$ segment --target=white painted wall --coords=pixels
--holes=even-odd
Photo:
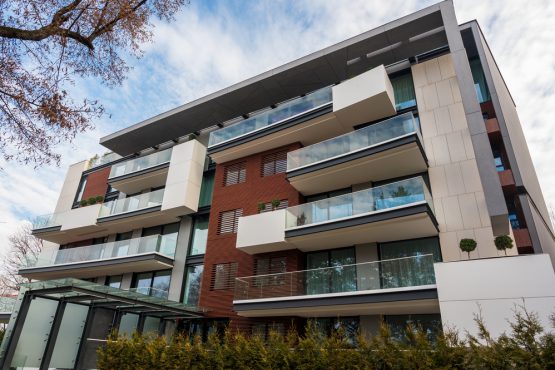
[[[96,225],[96,221],[98,217],[100,209],[103,204],[88,205],[90,206],[76,208],[66,212],[60,215],[61,229],[62,231]]]
[[[197,212],[206,153],[206,147],[196,140],[192,140],[173,147],[171,158],[161,210],[178,209],[184,214]]]
[[[74,164],[70,166],[68,170],[55,208],[54,213],[59,213],[71,210],[73,205],[73,202],[77,193],[82,174],[82,172],[86,170],[88,166],[88,159]]]
[[[537,313],[545,329],[554,331],[549,322],[549,315],[555,312],[555,274],[548,254],[539,254],[455,262],[439,263],[434,264],[442,321],[445,328],[454,328],[464,335],[466,330],[473,335],[477,333],[474,317],[480,311],[488,329],[495,337],[504,332],[510,333],[509,321],[513,318],[515,309],[520,310],[523,305],[528,311]]]
[[[390,116],[395,114],[395,103],[393,89],[390,81],[384,66],[382,65],[342,82],[338,85],[333,86],[332,90],[333,96],[333,111],[338,119],[344,126],[351,127],[358,124]]]
[[[236,247],[243,250],[248,253],[262,253],[276,250],[277,245],[282,249],[291,249],[292,246],[287,247],[288,243],[285,240],[285,214],[286,210],[283,209],[239,218]]]

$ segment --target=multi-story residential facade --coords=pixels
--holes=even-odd
[[[204,336],[227,326],[259,336],[293,327],[301,330],[310,318],[326,333],[339,327],[371,335],[384,320],[397,333],[410,321],[432,330],[444,326],[473,331],[473,315],[480,311],[494,334],[506,330],[516,304],[538,313],[544,322],[555,307],[555,236],[513,101],[477,22],[458,25],[451,0],[445,1],[100,139],[102,145],[114,152],[99,163],[79,162],[69,168],[54,214],[38,220],[33,233],[48,243],[38,261],[21,268],[20,273],[37,281],[22,287],[1,351],[3,367],[94,368],[96,350],[111,330],[149,332],[170,335],[175,331]],[[516,247],[500,252],[493,243],[496,236],[509,235]],[[458,247],[461,238],[475,239],[478,248],[467,254]]]

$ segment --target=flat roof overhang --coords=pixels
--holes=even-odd
[[[285,316],[317,317],[355,315],[398,314],[439,313],[439,304],[436,285],[427,285],[426,286],[340,293],[334,294],[325,294],[275,298],[242,300],[233,302],[233,307],[239,316],[250,317]]]
[[[305,196],[347,187],[352,185],[406,176],[426,171],[428,167],[428,161],[419,137],[415,133],[385,143],[354,152],[346,154],[293,170],[287,172],[287,178],[292,186]]]
[[[443,28],[444,24],[440,4],[436,4],[346,40],[201,98],[101,138],[100,144],[118,154],[125,156],[170,140],[202,130],[289,99],[350,78],[382,64],[386,66],[447,45],[447,38]]]
[[[427,203],[422,202],[412,205],[369,214],[329,221],[306,226],[289,229],[285,230],[285,240],[304,252],[336,248],[344,246],[374,242],[386,242],[398,240],[435,236],[439,234],[438,224],[436,218]]]
[[[71,276],[75,278],[87,278],[99,276],[107,276],[133,272],[138,272],[158,270],[172,268],[174,259],[156,252],[151,253],[145,253],[128,256],[108,258],[88,261],[76,262],[61,264],[56,264],[45,266],[24,268],[20,269],[18,273],[22,276],[27,278],[40,280],[51,279],[56,279]]]

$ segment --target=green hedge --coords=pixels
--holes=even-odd
[[[322,337],[310,325],[301,337],[292,331],[285,337],[272,333],[267,341],[255,336],[249,337],[228,331],[222,339],[213,334],[205,344],[197,337],[191,340],[183,336],[174,336],[168,344],[164,338],[135,335],[131,338],[111,336],[106,345],[98,350],[98,370],[117,369],[261,369],[319,369],[323,370],[332,369],[555,369],[555,335],[544,332],[535,314],[516,312],[511,334],[492,339],[480,318],[476,320],[479,330],[478,336],[468,336],[461,340],[454,331],[443,334],[431,340],[420,330],[408,326],[403,340],[394,339],[386,326],[381,326],[379,334],[369,339],[359,336],[356,346],[339,332],[329,337]],[[555,317],[552,324],[555,328]]]

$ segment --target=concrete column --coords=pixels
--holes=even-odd
[[[174,266],[172,272],[169,292],[168,296],[168,300],[179,301],[180,299],[185,276],[185,263],[187,256],[190,238],[192,233],[192,217],[186,216],[181,219],[174,259]]]

